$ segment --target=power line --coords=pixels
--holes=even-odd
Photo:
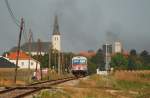
[[[9,13],[14,23],[19,27],[20,27],[19,23],[20,23],[15,17],[15,15],[14,15],[9,3],[8,0],[4,0]]]
[[[12,10],[8,1],[9,0],[4,0],[6,4],[8,11],[14,23],[19,27],[20,27],[19,23],[20,23],[15,16]],[[25,22],[23,26],[24,26],[23,29],[24,27],[23,32],[23,37],[26,43],[28,40],[27,35],[25,27]]]
[[[24,27],[23,31],[23,35],[25,42],[28,42],[27,32],[25,31],[27,31],[25,27],[25,21],[23,27]]]

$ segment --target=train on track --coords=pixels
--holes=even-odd
[[[84,76],[88,74],[88,69],[87,58],[82,56],[76,56],[72,58],[72,62],[71,69],[72,74],[78,77],[80,76]]]

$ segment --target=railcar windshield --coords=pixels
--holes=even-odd
[[[73,59],[72,62],[73,65],[80,64],[86,64],[86,62],[87,64],[86,59]]]

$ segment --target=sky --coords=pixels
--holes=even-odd
[[[146,50],[150,52],[150,0],[8,0],[9,3],[14,15],[19,22],[22,16],[25,22],[25,29],[28,34],[30,27],[33,33],[35,42],[39,37],[43,41],[51,41],[52,32],[53,30],[54,16],[56,15],[58,16],[59,28],[61,33],[62,45],[62,51],[69,51],[76,52],[84,50],[95,50],[95,51],[99,48],[101,48],[104,43],[111,41],[119,40],[122,42],[124,50],[136,49],[137,51],[141,52],[142,50]],[[4,0],[0,0],[0,54],[6,51],[9,51],[12,47],[17,45],[19,33],[19,29],[13,21],[9,13]],[[22,45],[26,41],[24,37],[22,37]]]

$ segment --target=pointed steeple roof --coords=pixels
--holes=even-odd
[[[56,14],[54,21],[54,23],[53,28],[54,26],[53,31],[53,35],[60,35],[59,29],[58,18]]]

